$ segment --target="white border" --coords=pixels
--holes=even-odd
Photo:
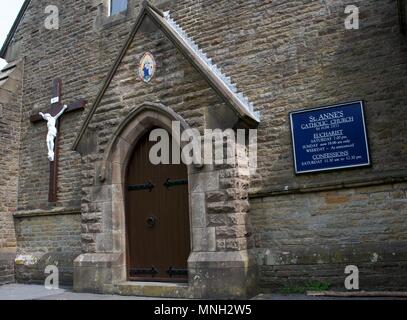
[[[357,101],[349,102],[345,103],[321,107],[290,112],[289,116],[290,116],[291,133],[292,139],[292,146],[294,158],[295,173],[296,175],[308,173],[328,171],[342,169],[362,167],[371,166],[370,151],[368,141],[366,126],[365,120],[364,107],[364,100],[359,100]],[[363,125],[364,131],[367,155],[367,163],[346,166],[334,167],[329,168],[312,170],[302,171],[298,171],[297,164],[297,158],[295,148],[295,137],[293,127],[293,115],[303,113],[319,110],[328,109],[343,106],[349,106],[357,103],[359,103],[361,111]]]

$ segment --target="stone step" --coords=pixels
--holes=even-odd
[[[189,287],[187,283],[173,283],[151,282],[128,282],[130,281],[111,285],[105,285],[104,288],[109,294],[116,294],[126,296],[138,296],[142,297],[165,298],[180,298],[178,299],[192,298],[192,294]]]

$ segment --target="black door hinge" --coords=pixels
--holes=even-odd
[[[186,269],[179,269],[171,267],[165,272],[171,277],[176,276],[188,276],[188,270]]]
[[[188,180],[187,179],[171,180],[169,177],[164,184],[164,186],[168,189],[172,187],[184,185],[186,185],[188,184]]]
[[[149,190],[150,193],[154,188],[156,186],[149,181],[145,182],[147,183],[136,185],[129,185],[128,188],[129,191],[134,191]]]
[[[160,272],[154,267],[149,268],[151,269],[145,268],[140,268],[130,269],[129,272],[131,277],[144,276],[148,275],[153,277]]]

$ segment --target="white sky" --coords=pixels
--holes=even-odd
[[[0,48],[6,39],[7,35],[11,28],[16,18],[21,7],[25,0],[1,0],[0,3]],[[0,59],[0,69],[5,66],[6,62],[2,59]]]

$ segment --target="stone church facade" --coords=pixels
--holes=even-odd
[[[405,290],[407,286],[407,190],[405,161],[407,154],[407,50],[405,1],[388,1],[378,6],[374,0],[296,2],[267,0],[225,1],[200,0],[150,1],[128,0],[124,9],[116,14],[108,14],[113,7],[109,0],[26,1],[0,54],[10,63],[0,73],[0,283],[16,282],[29,283],[44,282],[47,265],[57,265],[61,283],[72,285],[76,291],[167,297],[246,297],[316,282],[343,290],[346,266],[357,265],[363,290]],[[188,211],[188,255],[185,262],[188,275],[186,281],[131,281],[129,238],[143,241],[128,224],[128,175],[131,159],[143,136],[156,126],[170,131],[174,120],[180,123],[182,132],[188,129],[257,129],[257,171],[251,172],[247,163],[186,166],[187,187],[185,195]],[[294,169],[289,112],[357,100],[363,100],[372,162],[371,167],[296,175]],[[81,99],[86,100],[85,108],[63,115],[59,129],[56,199],[50,202],[50,163],[47,158],[46,123],[29,121],[49,107],[54,79],[62,80],[62,103],[69,104]],[[140,60],[148,51],[156,61],[155,76],[148,82],[141,81],[138,72]],[[360,30],[346,30],[344,7],[355,4],[360,10]],[[43,23],[50,14],[44,11],[49,4],[58,7],[59,29],[48,29]],[[242,143],[237,149],[249,150],[249,143]],[[150,243],[145,239],[145,250],[153,250]]]

